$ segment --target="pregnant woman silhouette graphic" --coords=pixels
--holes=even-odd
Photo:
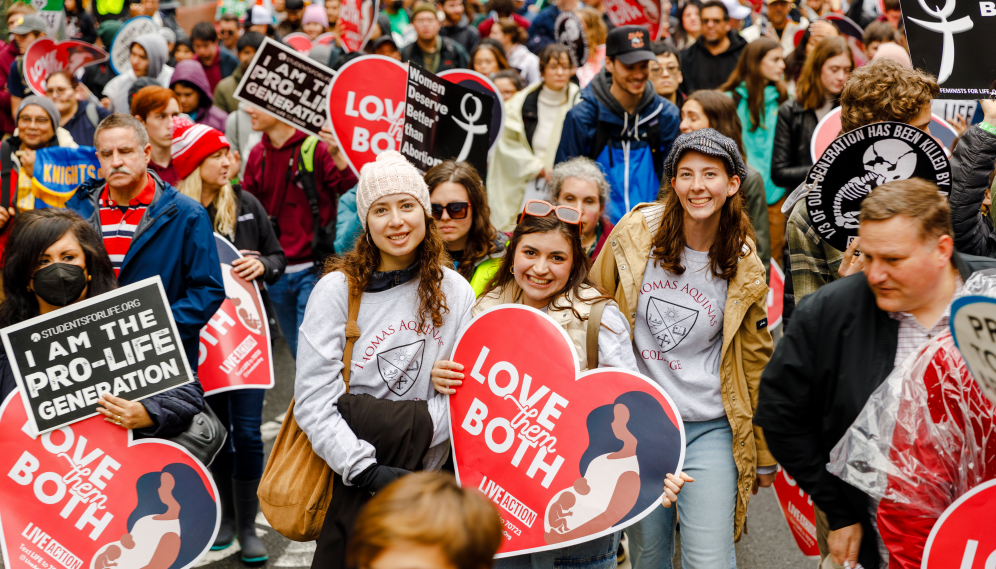
[[[554,495],[545,512],[545,541],[550,545],[597,534],[628,520],[655,505],[663,491],[666,474],[676,472],[681,445],[680,432],[654,397],[644,392],[628,392],[618,397],[613,404],[596,408],[588,416],[586,422],[590,443],[579,463],[579,471],[583,474],[571,486]]]

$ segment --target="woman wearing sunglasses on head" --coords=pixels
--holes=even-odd
[[[564,328],[573,343],[582,371],[599,367],[615,367],[636,371],[636,363],[629,336],[629,325],[614,302],[599,291],[589,279],[588,274],[591,263],[581,244],[581,212],[566,206],[556,206],[542,200],[530,200],[526,204],[495,278],[489,284],[489,288],[472,309],[475,315],[501,304],[522,304],[545,312]],[[553,567],[585,562],[584,567],[599,569],[616,567],[620,533],[616,532],[587,542],[559,549],[499,560],[495,566],[501,568]],[[592,521],[603,525],[588,529],[589,534],[608,529],[620,521],[621,516],[611,519],[612,514],[629,513],[639,499],[634,493],[614,492],[605,514]],[[440,393],[453,394],[464,378],[463,367],[455,362],[445,360],[436,362],[432,372],[433,382]],[[687,477],[678,478],[672,474],[658,482],[666,488],[667,504],[675,498]],[[588,330],[598,330],[597,354],[589,354],[587,348]],[[588,319],[598,318],[596,304],[602,311],[600,322]]]
[[[739,189],[748,172],[736,142],[710,128],[680,135],[665,163],[663,200],[638,206],[618,222],[609,238],[612,247],[599,256],[593,268],[594,281],[612,294],[630,320],[639,372],[657,382],[668,392],[681,414],[686,434],[685,470],[696,479],[677,502],[682,526],[682,566],[690,569],[735,567],[734,544],[743,530],[751,489],[772,484],[776,465],[759,429],[752,425],[761,373],[772,353],[772,341],[767,326],[765,272],[755,251],[754,234]],[[674,511],[659,508],[627,530],[634,567],[671,567],[676,522]]]
[[[294,417],[315,451],[334,470],[335,486],[311,567],[345,567],[345,546],[359,508],[391,481],[415,469],[439,470],[449,453],[449,431],[446,400],[434,391],[429,374],[434,362],[452,351],[459,331],[468,323],[475,296],[467,280],[448,268],[444,242],[432,218],[429,192],[422,175],[398,152],[388,150],[362,168],[356,194],[357,211],[364,230],[351,253],[330,259],[310,298],[300,327],[295,387]]]
[[[506,236],[496,231],[490,221],[490,211],[484,186],[477,172],[469,163],[447,160],[435,166],[427,172],[424,178],[430,193],[432,215],[440,232],[445,246],[458,272],[469,281],[476,295],[480,295],[497,270],[505,251]]]

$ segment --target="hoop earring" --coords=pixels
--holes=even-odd
[[[510,266],[510,273],[514,275],[514,265],[512,266]]]

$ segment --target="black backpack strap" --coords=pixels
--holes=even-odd
[[[659,176],[663,176],[663,169],[664,161],[666,157],[660,147],[660,114],[649,123],[646,130],[646,140],[651,151],[653,164],[656,172]]]
[[[298,179],[304,191],[310,207],[313,219],[313,244],[318,240],[321,224],[321,220],[317,187],[316,176],[314,171],[308,172],[305,167],[304,150],[304,146],[302,143],[297,153],[297,171]]]
[[[0,145],[0,206],[5,210],[12,206],[13,199],[11,186],[12,180],[12,171],[13,165],[11,157],[12,150],[8,141],[4,140]]]

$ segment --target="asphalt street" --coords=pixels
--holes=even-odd
[[[742,540],[736,545],[737,566],[741,569],[813,568],[818,564],[804,557],[796,546],[778,506],[774,493],[769,489],[763,489],[752,500],[749,507],[747,530]],[[267,457],[293,394],[294,363],[283,339],[278,339],[274,352],[275,387],[267,393],[264,406],[262,431]],[[261,513],[257,518],[258,530],[269,550],[270,558],[264,567],[293,568],[310,568],[315,548],[314,542],[302,543],[290,541],[269,527]],[[213,569],[240,569],[244,566],[238,558],[238,543],[224,550],[211,552],[195,566]],[[681,569],[680,560],[676,560],[675,569]],[[629,568],[628,562],[619,567]]]

